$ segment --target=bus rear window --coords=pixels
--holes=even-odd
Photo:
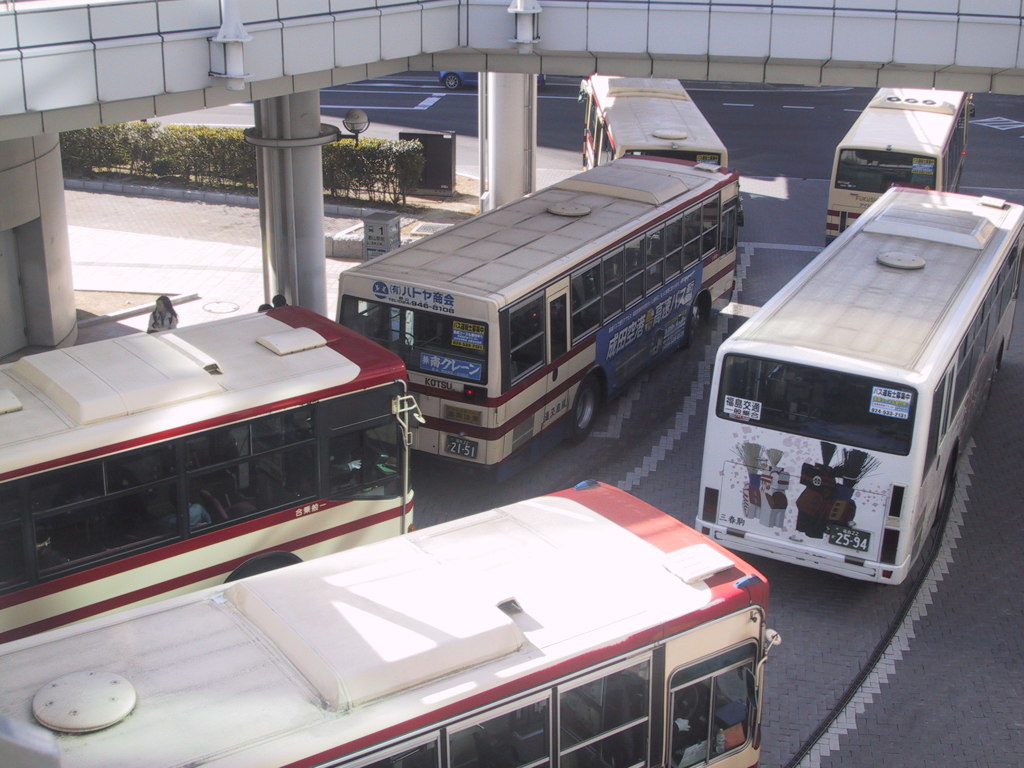
[[[722,418],[748,422],[753,425],[826,441],[894,454],[907,455],[910,449],[916,405],[916,392],[906,386],[832,370],[788,362],[728,354],[724,361],[716,408],[717,415]]]
[[[487,366],[486,361],[488,329],[486,323],[344,295],[342,302],[341,323],[400,355],[409,370],[449,377],[481,384],[487,384]]]
[[[876,193],[881,193],[893,186],[908,186],[936,189],[937,159],[933,156],[920,156],[915,154],[862,149],[842,149],[837,164],[835,185],[836,189]]]

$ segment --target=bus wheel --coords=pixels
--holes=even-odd
[[[935,517],[936,523],[942,515],[947,512],[952,503],[956,487],[957,481],[958,449],[954,449],[953,454],[948,466],[940,494],[939,505]]]
[[[240,579],[274,570],[301,562],[301,558],[291,552],[276,551],[272,552],[266,552],[249,559],[236,568],[227,578],[225,582],[232,582]]]
[[[570,418],[570,425],[569,440],[574,443],[582,442],[588,435],[592,429],[600,404],[600,385],[594,376],[589,376],[581,384],[576,394]]]

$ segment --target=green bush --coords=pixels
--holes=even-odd
[[[256,193],[256,148],[246,143],[242,129],[185,125],[170,125],[162,128],[159,123],[133,122],[71,131],[60,134],[64,172],[68,177],[85,177],[109,174],[125,175],[140,179],[169,180],[193,187],[220,189],[231,188]],[[414,141],[392,141],[380,139],[362,139],[357,145],[349,138],[323,146],[323,178],[325,191],[334,198],[364,198],[404,205],[409,191],[418,185],[425,163],[421,143]]]

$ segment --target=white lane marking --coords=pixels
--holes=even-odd
[[[814,110],[816,108],[813,106],[791,105],[783,105],[782,108],[787,109]]]
[[[754,107],[754,104],[742,103],[723,103],[723,106],[734,107]]]
[[[857,730],[856,716],[864,712],[881,693],[881,688],[896,672],[896,665],[910,649],[911,642],[915,637],[915,623],[926,615],[940,584],[953,561],[953,555],[960,537],[966,511],[967,490],[970,485],[973,471],[970,461],[976,443],[971,438],[958,468],[957,484],[939,551],[935,558],[899,628],[875,666],[846,706],[800,763],[798,768],[819,768],[822,759],[840,748],[840,738]]]

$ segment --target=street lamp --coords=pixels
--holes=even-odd
[[[365,111],[361,109],[350,109],[342,119],[343,125],[348,132],[354,136],[356,145],[358,145],[359,135],[369,127],[370,123],[369,117]]]

